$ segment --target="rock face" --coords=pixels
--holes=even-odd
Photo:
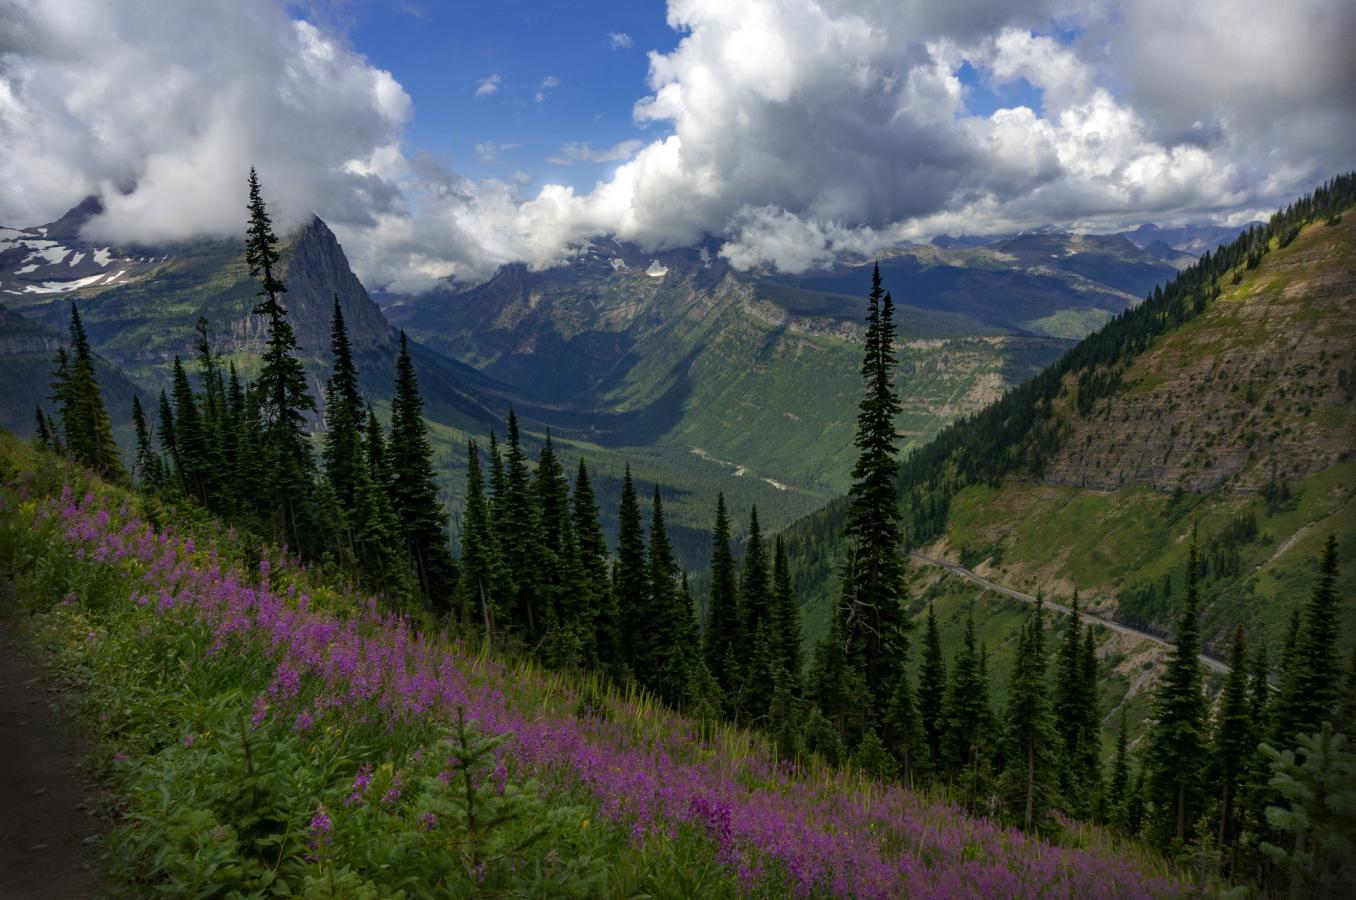
[[[316,216],[296,237],[284,254],[282,277],[288,290],[282,299],[304,355],[328,359],[332,311],[335,297],[339,300],[351,342],[359,350],[390,349],[394,346],[390,327],[382,313],[351,269],[341,246],[328,226]],[[248,314],[231,321],[229,347],[224,349],[258,353],[262,351],[266,338],[267,318]]]
[[[1287,482],[1304,478],[1351,455],[1356,443],[1356,216],[1334,226],[1311,226],[1287,248],[1274,250],[1238,284],[1229,286],[1199,317],[1160,339],[1122,374],[1123,391],[1098,404],[1087,418],[1069,414],[1060,449],[1046,470],[1045,480],[1057,485],[1112,490],[1141,484],[1163,490],[1256,492],[1274,478]]]

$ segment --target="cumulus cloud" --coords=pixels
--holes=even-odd
[[[501,75],[497,74],[491,74],[478,80],[474,95],[477,98],[491,95],[497,92],[502,85],[503,80]]]
[[[256,164],[280,228],[301,223],[320,202],[334,221],[368,227],[400,201],[388,172],[400,165],[398,145],[412,101],[392,77],[306,22],[292,20],[273,4],[256,0],[186,9],[173,4],[116,6],[91,0],[0,6],[0,33],[24,37],[4,46],[0,69],[0,212],[4,221],[29,224],[49,220],[90,193],[101,196],[106,211],[89,226],[94,235],[118,240],[148,242],[237,231],[241,224],[245,172]]]
[[[613,49],[628,49],[632,47],[634,42],[630,34],[622,32],[609,32],[606,36],[610,47]]]
[[[0,219],[31,223],[95,188],[111,203],[105,226],[161,235],[238,227],[239,171],[255,160],[282,211],[316,209],[335,225],[362,276],[372,285],[416,290],[447,274],[484,275],[511,259],[542,266],[567,257],[574,242],[607,233],[657,249],[719,234],[732,264],[800,270],[939,232],[996,232],[1042,224],[1099,230],[1142,221],[1230,220],[1277,203],[1356,162],[1356,66],[1344,40],[1356,30],[1356,7],[1344,0],[1199,0],[950,0],[946,5],[867,0],[669,0],[668,21],[678,40],[669,52],[653,52],[632,116],[651,136],[597,149],[587,142],[565,143],[553,160],[617,163],[590,189],[537,182],[517,171],[503,180],[471,181],[400,143],[411,102],[394,79],[324,32],[261,0],[186,12],[168,3],[154,14],[65,1],[0,9],[0,135],[8,152],[0,161]],[[994,108],[993,97],[1025,96],[1029,84],[1038,99]],[[534,90],[539,103],[562,84],[549,75]],[[475,95],[494,93],[503,81],[495,74],[481,80]],[[476,153],[495,160],[506,147],[486,141]]]
[[[611,162],[631,158],[644,143],[638,139],[622,140],[610,147],[599,149],[593,148],[590,142],[567,142],[562,145],[557,156],[549,157],[548,162],[559,165],[569,165],[575,162]]]

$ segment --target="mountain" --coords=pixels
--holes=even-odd
[[[1356,197],[1356,180],[1348,176],[1322,192],[1323,204],[1308,198],[1262,227],[1250,229],[1079,344],[1049,368],[980,413],[954,424],[903,463],[899,487],[908,543],[928,558],[952,560],[1001,585],[1065,602],[1078,590],[1085,608],[1156,634],[1169,633],[1193,531],[1203,553],[1202,624],[1206,651],[1222,658],[1236,625],[1276,660],[1292,613],[1306,601],[1317,579],[1317,554],[1330,534],[1338,538],[1342,573],[1338,594],[1346,598],[1341,627],[1348,646],[1356,639],[1356,367],[1350,352],[1356,344],[1356,221],[1339,211]],[[916,614],[932,601],[952,639],[957,638],[968,608],[975,609],[1001,685],[1023,606],[920,562],[910,575],[910,610]],[[810,640],[825,632],[835,594],[844,504],[838,501],[787,530]],[[1106,699],[1114,705],[1129,697],[1132,725],[1148,714],[1142,696],[1157,670],[1161,647],[1105,631],[1101,651]]]

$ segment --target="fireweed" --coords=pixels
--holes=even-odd
[[[102,582],[103,602],[198,627],[206,638],[198,665],[225,655],[259,658],[269,680],[255,696],[242,698],[242,728],[283,725],[301,747],[319,747],[334,730],[364,729],[406,748],[384,769],[365,760],[337,775],[327,806],[311,797],[308,840],[318,852],[333,852],[346,814],[400,803],[421,770],[446,787],[453,781],[436,758],[439,738],[459,707],[488,735],[509,734],[486,777],[501,790],[510,779],[592,797],[593,815],[628,834],[633,848],[655,846],[695,834],[709,846],[723,879],[733,877],[742,891],[874,897],[1152,897],[1184,894],[1190,889],[1163,866],[1090,829],[1079,835],[1085,848],[1050,844],[893,785],[874,784],[851,774],[789,766],[748,734],[724,728],[713,735],[639,694],[607,692],[594,681],[584,685],[524,663],[512,664],[486,655],[445,634],[431,634],[355,592],[328,586],[293,560],[274,558],[247,569],[216,546],[147,525],[127,506],[67,489],[58,497],[8,506],[11,527],[35,532],[52,526],[88,582]],[[411,812],[411,829],[431,833],[442,819],[431,808]],[[581,697],[601,695],[603,714],[579,713]],[[69,585],[78,606],[92,596],[84,583]]]

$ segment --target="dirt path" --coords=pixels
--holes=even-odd
[[[62,692],[18,652],[10,610],[0,608],[0,898],[7,900],[71,900],[103,896],[97,873],[98,834],[103,824],[96,816],[98,808],[98,788],[85,774],[80,744],[58,710]],[[2,596],[8,585],[0,585],[0,604],[9,598]]]
[[[916,561],[943,568],[994,592],[1025,602],[1034,603],[1037,597],[998,584],[958,564],[913,552],[909,555]],[[1170,649],[1176,646],[1161,637],[1106,618],[1080,611],[1083,619],[1129,636],[1159,644]],[[1223,661],[1202,653],[1198,658],[1204,666],[1213,671],[1226,674],[1231,670]],[[1046,600],[1044,606],[1066,615],[1072,614],[1072,610],[1065,606]]]

